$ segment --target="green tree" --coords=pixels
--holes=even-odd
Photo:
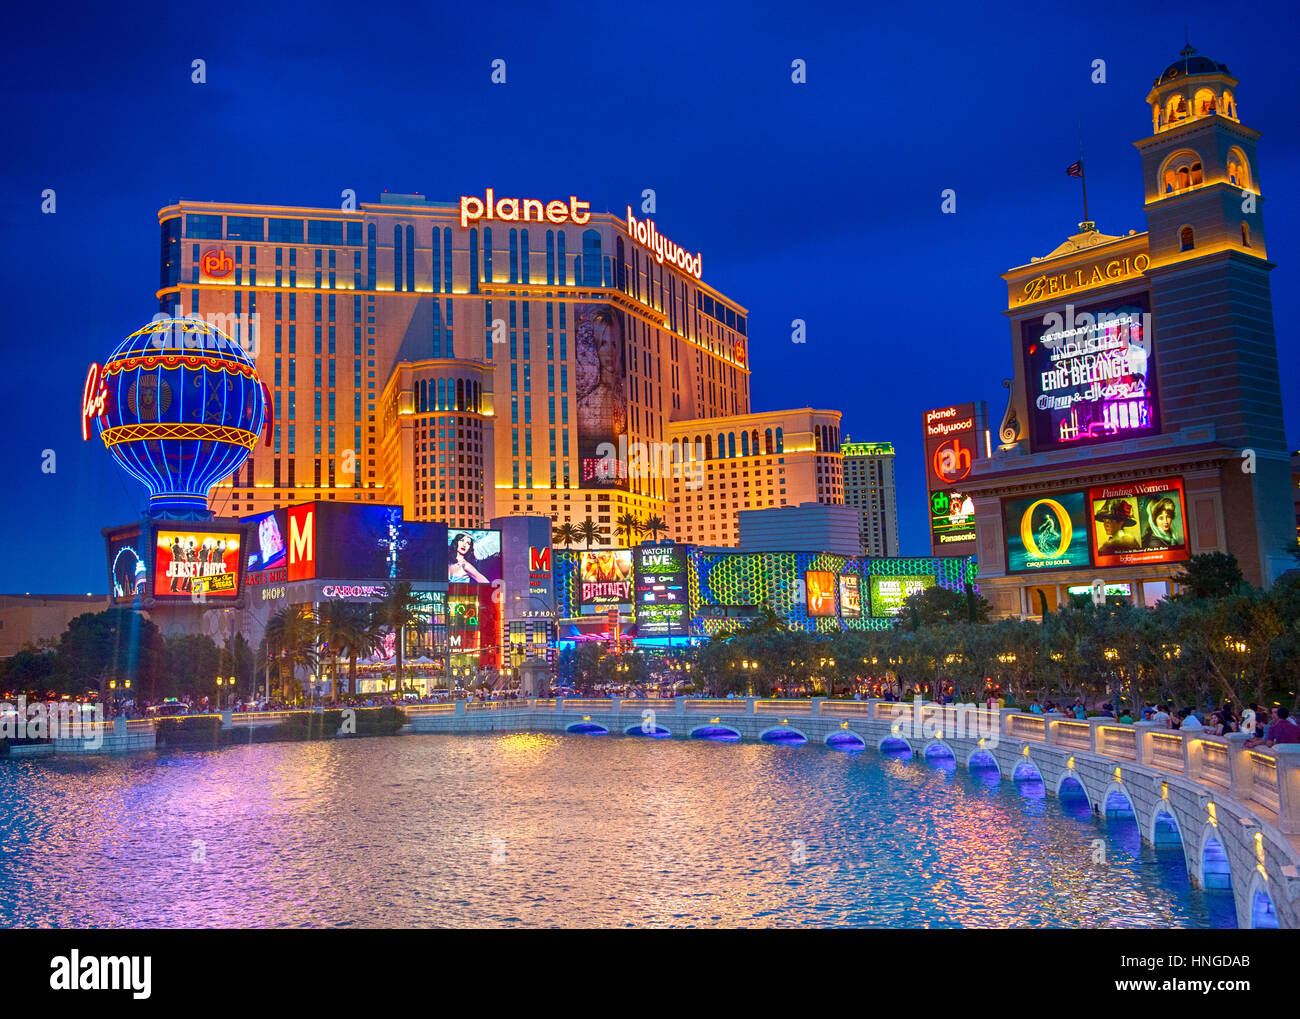
[[[590,549],[592,542],[601,542],[605,539],[604,529],[599,526],[589,517],[575,527],[576,539],[583,541],[585,548]]]
[[[1172,579],[1185,590],[1177,598],[1204,599],[1226,598],[1240,591],[1245,585],[1245,579],[1234,555],[1219,552],[1191,556],[1187,561],[1182,572]]]
[[[60,638],[56,671],[67,692],[80,694],[92,689],[107,699],[110,682],[116,682],[121,690],[129,680],[133,697],[159,700],[167,671],[167,653],[161,634],[154,623],[129,607],[115,607],[96,613],[87,613],[73,619]]]
[[[322,606],[320,617],[320,636],[331,664],[331,677],[336,698],[343,689],[339,683],[339,663],[342,658],[348,661],[348,679],[346,692],[356,694],[356,665],[359,657],[370,652],[375,644],[375,636],[371,624],[370,613],[365,605],[341,601],[331,601]]]
[[[388,583],[383,599],[372,607],[372,618],[379,627],[395,635],[396,675],[396,687],[399,694],[403,691],[403,670],[405,634],[406,627],[418,625],[420,621],[419,600],[413,592],[410,582]]]
[[[268,621],[265,634],[266,646],[278,665],[280,693],[282,699],[296,699],[301,690],[295,674],[299,668],[312,674],[317,670],[319,662],[317,650],[317,625],[314,615],[295,606],[287,606],[272,615]]]
[[[206,634],[191,634],[172,635],[165,640],[168,658],[168,674],[170,678],[170,693],[175,696],[199,698],[204,697],[215,698],[218,690],[216,683],[221,664],[221,654],[214,640]]]
[[[644,533],[644,527],[640,520],[633,514],[626,512],[619,516],[617,523],[618,532],[624,535],[626,544],[630,546],[633,542],[634,536],[638,536]]]
[[[643,533],[648,533],[655,542],[659,539],[660,534],[666,533],[669,529],[664,520],[659,515],[652,515],[643,522]]]

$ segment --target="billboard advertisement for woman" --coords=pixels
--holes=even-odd
[[[625,387],[624,343],[621,313],[607,304],[575,305],[574,316],[575,377],[579,469],[581,473],[581,488],[627,488],[627,464],[601,454],[600,446],[619,448],[619,437],[628,434],[627,397]]]
[[[1180,562],[1189,559],[1182,479],[1174,478],[1105,486],[1088,490],[1094,565],[1104,567],[1152,563]]]

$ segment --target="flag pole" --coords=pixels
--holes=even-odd
[[[1078,124],[1079,145],[1079,162],[1084,211],[1084,221],[1081,225],[1081,229],[1086,232],[1096,228],[1089,218],[1086,184],[1086,165],[1084,161],[1084,153],[1082,137],[1081,120]]]

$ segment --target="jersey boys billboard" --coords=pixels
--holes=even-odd
[[[1034,452],[1115,441],[1159,432],[1154,339],[1150,332],[1149,297],[1142,293],[1119,303],[1096,304],[1077,310],[1068,304],[1063,313],[1051,312],[1043,318],[1023,322],[1021,327],[1031,446]]]
[[[190,529],[161,526],[156,533],[155,546],[154,597],[159,598],[182,598],[198,601],[210,598],[234,600],[238,595],[240,572],[240,533]]]
[[[1144,482],[1110,485],[1089,489],[1088,496],[1091,518],[1091,534],[1094,564],[1099,567],[1124,566],[1137,564],[1181,562],[1189,558],[1187,538],[1184,493],[1181,479],[1173,478]]]

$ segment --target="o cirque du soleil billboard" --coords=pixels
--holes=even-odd
[[[1008,571],[1021,573],[1086,566],[1090,565],[1086,495],[1082,490],[1005,500],[1003,506]]]

